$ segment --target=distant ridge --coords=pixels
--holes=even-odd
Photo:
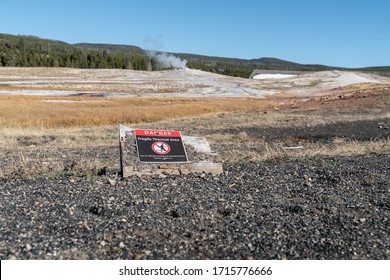
[[[72,45],[72,46],[93,50],[102,51],[104,50],[109,52],[124,53],[143,55],[145,54],[145,51],[141,48],[137,46],[131,45],[126,45],[108,44],[104,44],[84,43],[77,43]]]
[[[150,59],[144,53],[140,48],[130,46],[126,47],[126,51],[116,51],[112,50],[122,48],[114,45],[92,44],[73,45],[61,41],[44,39],[34,36],[0,34],[0,66],[23,67],[67,67],[97,69],[112,68],[142,70],[153,70],[153,66]]]
[[[134,45],[107,44],[93,43],[83,43],[71,44],[57,40],[44,39],[34,36],[0,34],[0,66],[27,67],[63,67],[86,68],[112,68],[142,70],[159,70],[163,68],[156,59],[147,56],[146,50]],[[317,64],[301,64],[275,58],[267,57],[252,59],[245,59],[221,57],[184,53],[167,53],[178,57],[183,60],[187,60],[187,67],[226,75],[244,77],[248,79],[255,69],[266,70],[309,71],[338,70],[351,70],[368,71],[388,75],[390,74],[390,66],[360,68],[356,69],[335,67]]]
[[[246,59],[232,58],[208,56],[184,53],[172,53],[179,57],[188,61],[188,66],[191,68],[195,68],[211,72],[234,76],[249,77],[255,69],[268,70],[302,71],[318,71],[344,69],[339,67],[334,67],[316,64],[315,65],[305,64],[301,64],[275,58],[268,57],[253,59]]]

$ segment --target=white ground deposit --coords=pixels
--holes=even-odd
[[[298,75],[284,74],[257,74],[252,77],[252,79],[258,80],[273,79],[280,79],[289,78],[297,76]]]
[[[246,79],[215,74],[192,69],[181,69],[149,72],[143,71],[108,69],[78,69],[56,68],[10,68],[2,67],[0,71],[0,94],[11,94],[49,96],[89,95],[96,96],[131,97],[154,97],[158,96],[175,97],[261,97],[272,94],[281,93],[304,94],[317,94],[329,90],[355,84],[373,83],[390,85],[390,78],[357,72],[330,71],[316,72],[310,72],[306,74],[296,75],[280,78],[281,73],[259,79]]]

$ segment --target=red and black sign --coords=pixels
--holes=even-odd
[[[182,140],[180,131],[160,130],[152,130],[136,129],[135,134],[138,156],[140,162],[153,163],[175,163],[188,162],[187,157],[185,149]]]

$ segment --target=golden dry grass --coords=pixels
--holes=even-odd
[[[50,128],[73,127],[85,127],[107,125],[122,123],[129,123],[152,122],[174,118],[183,117],[195,116],[218,112],[244,110],[260,108],[264,108],[270,105],[270,102],[259,99],[213,99],[191,98],[113,98],[75,97],[46,97],[2,95],[0,98],[0,128]]]
[[[390,153],[390,139],[360,142],[347,139],[336,139],[332,142],[298,143],[302,148],[288,150],[289,143],[282,138],[275,142],[246,134],[242,128],[263,128],[300,127],[364,120],[381,120],[390,118],[388,107],[388,96],[382,96],[369,106],[353,107],[350,102],[345,106],[322,107],[321,102],[315,103],[315,107],[290,94],[280,94],[261,99],[229,98],[145,98],[65,97],[51,97],[0,95],[0,177],[15,176],[34,176],[67,172],[79,172],[83,174],[95,174],[97,170],[105,166],[112,169],[119,168],[119,160],[117,152],[118,140],[118,124],[122,123],[132,127],[175,129],[182,131],[184,135],[205,136],[224,163],[279,158],[301,158],[317,156],[376,154]],[[0,70],[5,75],[25,77],[35,82],[35,77],[82,77],[93,82],[62,83],[53,79],[54,83],[23,85],[4,84],[8,91],[31,87],[36,89],[40,87],[66,90],[79,89],[103,92],[120,92],[124,86],[127,92],[134,92],[129,87],[138,87],[135,92],[149,91],[150,84],[126,84],[96,83],[96,75],[110,79],[120,74],[109,71],[92,72],[55,69],[17,69],[10,68]],[[350,91],[364,90],[371,93],[371,88],[381,90],[381,86],[365,84],[339,88],[337,94]],[[172,89],[177,90],[177,85],[164,80],[157,80],[158,84],[154,90],[168,91]],[[299,106],[294,107],[295,102],[301,102]],[[108,85],[116,90],[107,89]],[[36,71],[34,78],[30,76]]]
[[[239,161],[259,161],[272,159],[307,158],[319,156],[378,154],[390,154],[390,139],[385,139],[369,141],[358,141],[342,138],[336,138],[331,142],[306,142],[293,145],[282,138],[276,141],[253,137],[239,128],[257,127],[268,128],[275,127],[302,126],[337,122],[339,120],[348,121],[389,118],[389,113],[385,111],[371,110],[365,113],[341,112],[335,111],[323,113],[317,112],[274,112],[261,110],[244,110],[237,112],[212,113],[205,115],[168,119],[162,121],[136,124],[132,123],[127,124],[133,127],[168,129],[176,129],[182,131],[183,135],[203,136],[207,138],[215,151],[219,154],[221,160],[226,163],[233,163]],[[67,172],[81,174],[94,174],[104,166],[114,170],[119,168],[118,141],[118,128],[115,124],[107,126],[38,128],[6,127],[0,128],[0,177],[25,176],[50,176],[50,174],[63,174]],[[297,149],[288,149],[292,146],[303,146]],[[112,156],[107,157],[106,152]]]

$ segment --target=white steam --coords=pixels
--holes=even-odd
[[[156,59],[158,61],[162,68],[186,68],[187,60],[182,60],[178,57],[172,54],[170,54],[163,52],[148,51],[147,53],[149,57]]]

